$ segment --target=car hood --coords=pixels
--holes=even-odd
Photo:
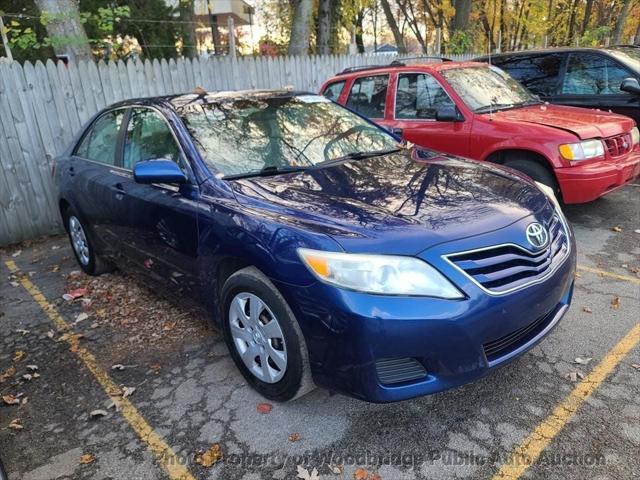
[[[356,160],[335,165],[293,173],[231,181],[237,200],[242,204],[284,221],[327,234],[337,241],[345,251],[414,255],[437,244],[501,229],[548,206],[548,200],[532,183],[525,181],[515,173],[482,163],[464,160],[421,149],[416,149],[373,158]]]
[[[604,138],[628,132],[634,125],[633,120],[627,117],[598,110],[545,104],[494,112],[493,119],[510,122],[525,122],[560,129],[572,133],[582,140],[592,138]]]

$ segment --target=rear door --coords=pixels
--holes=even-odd
[[[605,54],[594,52],[574,52],[569,54],[565,71],[558,94],[552,98],[553,102],[559,104],[608,110],[635,118],[636,122],[640,122],[640,97],[621,91],[620,86],[624,79],[631,77],[638,78],[635,74],[618,62]]]
[[[461,115],[458,121],[441,121],[436,118],[436,112],[442,108],[456,109],[456,105],[436,78],[426,72],[402,72],[397,74],[395,92],[396,92],[391,123],[393,129],[405,139],[413,143],[439,151],[468,157],[471,125],[471,121],[467,121]]]
[[[123,132],[123,151],[120,176],[115,186],[117,192],[116,229],[125,257],[137,267],[143,269],[157,279],[178,287],[178,291],[189,290],[195,286],[197,271],[197,249],[198,245],[197,212],[198,189],[183,151],[170,125],[162,113],[155,109],[143,107],[133,107]],[[133,172],[136,162],[165,158],[178,163],[192,181],[187,184],[178,185],[162,184],[141,184],[134,181]]]
[[[360,76],[354,79],[345,101],[345,105],[349,108],[370,119],[376,123],[385,127],[390,127],[392,123],[389,119],[388,110],[390,74],[377,74],[373,75]]]
[[[114,229],[114,222],[113,211],[117,207],[113,189],[119,178],[118,155],[122,139],[121,130],[127,111],[126,107],[108,111],[99,116],[87,130],[75,149],[68,164],[68,174],[70,181],[74,205],[94,235],[94,239],[101,243],[102,249],[108,256],[112,252],[112,248],[117,242],[117,234]]]

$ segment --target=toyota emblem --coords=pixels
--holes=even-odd
[[[543,247],[547,244],[548,240],[548,233],[544,226],[536,222],[528,225],[526,229],[526,236],[529,243],[534,247],[538,249]]]

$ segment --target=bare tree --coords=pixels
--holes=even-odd
[[[313,2],[312,0],[292,0],[293,4],[293,14],[290,40],[288,50],[288,55],[307,55],[309,47],[310,31],[310,26]]]
[[[388,0],[381,0],[381,4],[390,29],[391,29],[399,53],[402,54],[406,53],[406,49],[403,37],[398,27],[397,23],[390,6]]]
[[[42,20],[46,27],[47,33],[51,40],[55,53],[59,55],[67,55],[76,60],[81,60],[92,59],[92,53],[90,47],[88,38],[80,19],[77,0],[35,0],[35,3],[41,14]]]
[[[620,13],[617,18],[614,31],[613,39],[613,43],[617,44],[621,43],[622,35],[623,35],[624,25],[627,19],[629,10],[631,5],[631,0],[624,0],[624,2]]]
[[[317,23],[316,32],[316,53],[323,55],[330,54],[330,44],[332,21],[331,23],[332,15],[333,0],[319,0],[318,5]]]

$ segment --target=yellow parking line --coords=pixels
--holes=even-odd
[[[577,265],[577,269],[589,272],[598,274],[599,276],[606,277],[614,278],[620,280],[626,281],[637,284],[640,284],[640,279],[629,276],[621,275],[594,268],[582,265]]]
[[[126,398],[109,395],[115,392],[120,392],[120,388],[97,363],[95,357],[85,347],[80,347],[78,338],[71,333],[66,341],[70,344],[70,351],[76,354],[117,406],[117,408],[142,441],[154,455],[169,476],[170,480],[195,480],[189,471],[181,464],[180,460],[172,449],[162,438],[146,421],[131,402]],[[21,284],[48,316],[59,331],[70,332],[70,326],[57,311],[47,300],[37,287],[31,282],[27,276],[21,276],[19,280]],[[20,270],[13,260],[4,262],[12,274],[19,274]]]
[[[585,401],[598,387],[622,360],[640,341],[640,323],[627,333],[607,354],[602,360],[573,390],[553,411],[549,416],[544,419],[524,441],[515,448],[509,459],[494,476],[493,480],[518,479],[539,457],[544,450],[562,429]]]

